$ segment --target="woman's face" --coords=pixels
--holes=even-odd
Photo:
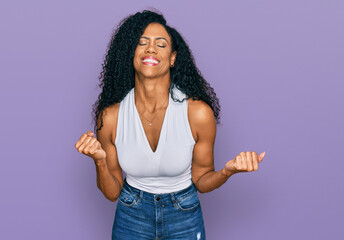
[[[160,77],[166,74],[169,74],[170,66],[174,63],[176,56],[177,52],[171,53],[171,40],[166,30],[161,24],[157,23],[150,23],[146,28],[137,45],[133,62],[135,73],[144,77],[149,77],[153,78]]]

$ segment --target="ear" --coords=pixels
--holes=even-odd
[[[177,51],[174,51],[171,55],[171,63],[174,64],[176,59]]]

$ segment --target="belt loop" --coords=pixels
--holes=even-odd
[[[177,202],[174,195],[174,192],[170,193],[172,201],[174,206],[177,207]]]

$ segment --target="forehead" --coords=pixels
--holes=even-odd
[[[167,32],[163,26],[161,24],[157,23],[150,23],[146,28],[142,36],[149,37],[164,37],[168,40],[170,40],[170,38]]]

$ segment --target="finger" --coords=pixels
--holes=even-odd
[[[241,152],[240,154],[241,158],[242,170],[247,170],[247,166],[246,153],[245,152]]]
[[[90,129],[87,133],[87,135],[92,136],[94,136],[94,134]]]
[[[98,149],[100,145],[101,144],[97,141],[98,142],[95,142],[89,150],[90,155],[91,154],[94,154]]]
[[[83,152],[83,151],[87,146],[88,142],[93,138],[91,137],[87,136],[89,137],[86,137],[86,138],[82,144],[79,148],[79,152]]]
[[[84,153],[88,154],[89,152],[89,150],[97,140],[96,138],[92,138],[88,143],[84,150]]]
[[[236,169],[240,171],[242,168],[242,164],[241,160],[242,156],[241,158],[240,153],[237,157],[236,155],[235,165]]]
[[[247,165],[247,169],[250,173],[250,171],[254,171],[253,170],[252,155],[250,151],[247,151],[246,154],[246,158],[247,162],[246,160]]]
[[[253,167],[254,171],[258,170],[258,166],[259,168],[258,163],[258,156],[256,152],[252,152],[252,157]]]
[[[83,142],[87,136],[87,134],[83,134],[80,138],[78,142],[75,144],[75,148],[77,148],[78,150],[79,147]]]
[[[259,162],[261,162],[265,156],[266,154],[266,152],[264,152],[260,154],[259,157]]]

